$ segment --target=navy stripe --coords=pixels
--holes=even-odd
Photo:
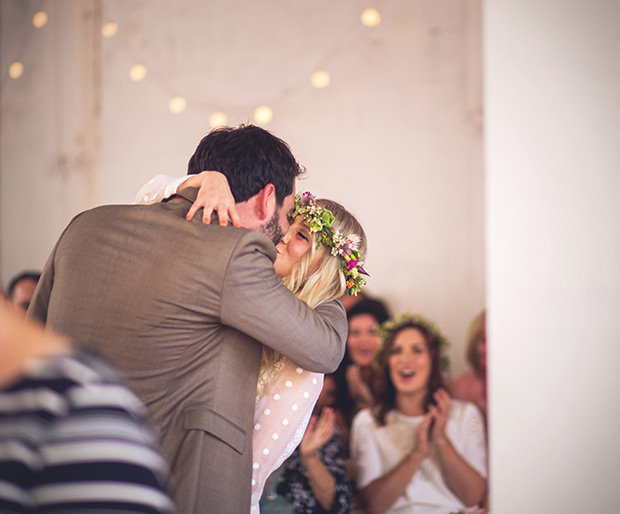
[[[116,514],[120,512],[133,513],[156,514],[161,514],[161,511],[140,503],[114,502],[105,502],[80,502],[79,504],[71,503],[64,503],[48,504],[38,509],[36,514],[61,514],[65,513],[70,514],[105,514],[107,513]]]
[[[129,463],[109,462],[98,462],[94,462],[54,466],[49,467],[40,475],[39,484],[44,485],[68,482],[82,482],[87,483],[91,481],[115,481],[134,484],[140,484],[152,487],[159,488],[157,479],[152,471],[142,466],[137,466]]]

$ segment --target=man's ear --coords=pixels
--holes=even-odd
[[[276,205],[276,192],[274,184],[269,183],[257,193],[254,206],[255,212],[257,216],[260,220],[270,219],[275,211]]]

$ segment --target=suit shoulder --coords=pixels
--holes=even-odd
[[[257,231],[249,229],[229,226],[210,225],[206,225],[201,223],[201,229],[212,243],[216,244],[221,251],[237,256],[253,254],[263,254],[269,256],[273,261],[275,258],[275,247],[270,239],[263,234]]]

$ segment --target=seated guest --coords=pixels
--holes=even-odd
[[[278,512],[288,512],[296,514],[318,514],[322,513],[339,514],[349,514],[353,505],[352,485],[348,479],[342,442],[336,425],[334,412],[331,408],[334,402],[335,383],[333,375],[325,375],[323,387],[312,417],[300,445],[281,468],[277,492],[290,503],[290,511],[278,510]],[[268,507],[269,500],[263,499],[261,503],[261,512],[265,514],[276,512]]]
[[[486,316],[484,310],[472,321],[469,330],[466,351],[467,358],[473,369],[458,376],[451,381],[448,385],[448,390],[452,397],[456,399],[471,402],[478,406],[486,419],[487,415],[487,399],[486,350]]]
[[[486,453],[484,425],[481,413],[474,405],[451,399],[443,387],[442,368],[442,349],[448,344],[435,326],[420,316],[405,314],[383,325],[384,340],[379,359],[376,408],[363,410],[354,419],[351,435],[351,456],[356,470],[357,484],[368,512],[431,514],[446,514],[475,506],[484,500],[486,488]]]
[[[334,406],[338,415],[338,423],[343,435],[343,441],[348,451],[348,436],[351,423],[354,416],[359,410],[372,406],[374,402],[374,396],[372,391],[375,374],[376,363],[375,358],[380,342],[379,325],[389,318],[385,305],[379,300],[364,298],[357,303],[347,311],[348,324],[349,330],[345,355],[339,367],[335,373],[336,385],[336,402]]]
[[[173,513],[173,504],[165,488],[167,481],[167,466],[159,453],[144,420],[145,409],[134,395],[120,383],[116,374],[96,357],[75,351],[66,338],[50,333],[20,317],[6,306],[0,304],[0,513],[76,512],[139,513]]]
[[[29,271],[25,271],[14,277],[10,282],[7,290],[7,294],[10,305],[24,317],[26,316],[30,303],[41,275],[39,272]]]

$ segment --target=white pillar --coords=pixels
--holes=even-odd
[[[485,80],[485,153],[487,176],[487,270],[489,325],[491,465],[491,510],[493,514],[618,512],[620,501],[618,474],[620,451],[620,173],[620,3],[606,0],[571,2],[560,0],[497,0],[484,3]]]

